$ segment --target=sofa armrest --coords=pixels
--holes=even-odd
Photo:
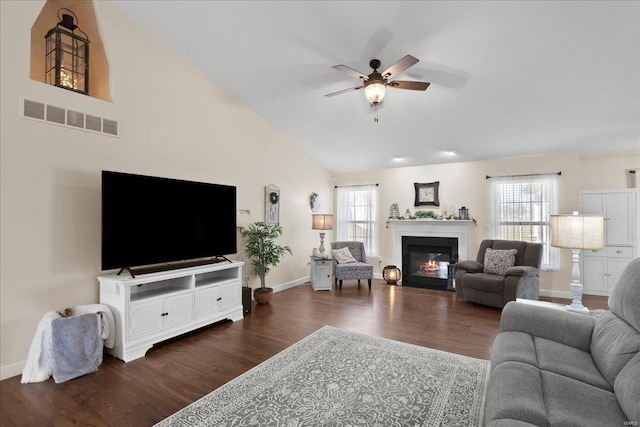
[[[561,343],[589,352],[593,330],[595,325],[595,317],[551,308],[512,301],[505,305],[502,314],[500,326],[500,331],[515,331],[527,333],[533,336],[547,339]]]
[[[471,260],[466,260],[464,261],[460,261],[455,264],[456,269],[462,270],[466,270],[467,272],[474,273],[479,273],[483,271],[483,265],[475,261]]]
[[[531,277],[539,276],[539,271],[537,268],[529,266],[515,266],[510,268],[506,271],[505,276]]]

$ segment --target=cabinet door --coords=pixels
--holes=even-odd
[[[603,291],[607,291],[607,283],[605,274],[607,273],[606,258],[594,256],[592,257],[584,255],[583,258],[583,267],[581,271],[582,277],[582,281],[585,291],[592,290]]]
[[[240,293],[241,291],[239,285],[236,283],[230,283],[219,286],[219,301],[218,310],[223,311],[229,309],[240,304]]]
[[[626,259],[607,259],[607,278],[608,290],[611,291],[618,281],[623,271],[630,262],[630,260]]]
[[[130,316],[129,339],[135,339],[139,337],[153,333],[162,329],[163,312],[162,308],[163,308],[162,300],[158,299],[150,301],[130,305]]]
[[[317,284],[316,289],[326,290],[330,290],[331,286],[331,277],[332,267],[329,262],[323,263],[317,266],[317,276],[315,279]]]
[[[164,327],[167,328],[186,322],[191,321],[193,317],[192,312],[192,294],[189,293],[179,295],[165,298],[164,303]]]
[[[583,194],[582,197],[581,209],[583,214],[606,215],[606,196],[603,194]]]
[[[218,304],[217,300],[218,296],[218,287],[212,287],[205,289],[197,290],[195,293],[195,317],[198,319],[209,317],[218,311]]]
[[[632,204],[633,200],[630,194],[608,194],[606,200],[605,235],[606,240],[605,245],[633,245],[633,240],[632,232],[633,230]]]

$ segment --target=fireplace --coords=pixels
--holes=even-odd
[[[403,286],[443,290],[448,290],[449,273],[453,272],[452,266],[458,259],[458,238],[440,237],[402,236],[402,256]]]

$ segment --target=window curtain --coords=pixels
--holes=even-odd
[[[376,217],[377,185],[363,185],[359,186],[345,186],[336,188],[336,215],[337,219],[336,234],[337,241],[360,241],[364,243],[365,249],[367,256],[377,256],[378,250],[377,246],[376,225],[375,215]]]
[[[550,175],[530,176],[497,177],[491,178],[492,208],[491,214],[492,222],[492,234],[495,239],[518,240],[538,243],[542,243],[544,248],[541,269],[546,270],[559,270],[559,252],[557,248],[551,247],[550,230],[550,215],[558,213],[558,174]]]

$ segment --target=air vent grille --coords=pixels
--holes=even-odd
[[[42,120],[46,119],[45,118],[45,104],[32,101],[28,100],[24,100],[24,116]]]
[[[58,124],[77,129],[81,129],[113,136],[118,136],[118,123],[116,120],[108,119],[82,112],[75,111],[26,99],[22,100],[20,113],[21,117],[35,119]]]

